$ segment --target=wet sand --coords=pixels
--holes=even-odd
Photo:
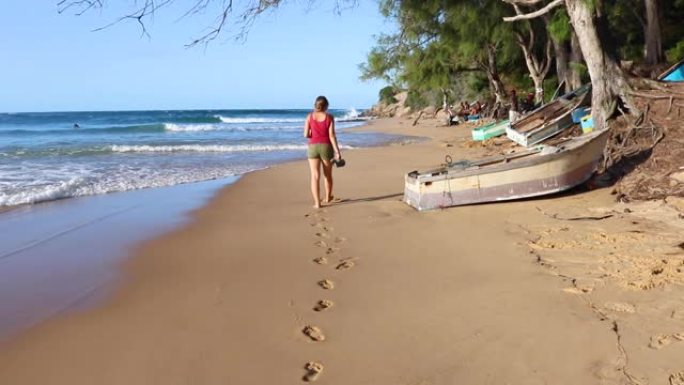
[[[463,207],[420,213],[400,202],[405,171],[438,165],[448,153],[456,158],[481,154],[481,149],[463,145],[470,132],[462,127],[436,127],[436,120],[427,120],[413,128],[408,120],[383,120],[372,123],[370,129],[433,138],[426,142],[344,152],[348,167],[335,170],[335,194],[344,200],[315,212],[308,191],[308,166],[303,160],[250,174],[225,189],[195,215],[190,225],[142,245],[123,268],[127,281],[103,307],[61,315],[0,346],[0,384],[300,384],[305,378],[327,384],[612,384],[636,383],[679,384],[678,362],[672,361],[684,346],[675,334],[681,324],[677,281],[670,280],[647,291],[654,297],[631,314],[652,314],[651,327],[661,326],[668,343],[654,350],[630,324],[605,314],[591,298],[598,293],[614,293],[609,302],[622,305],[634,292],[608,279],[586,291],[571,274],[553,263],[546,244],[536,247],[541,232],[567,226],[571,235],[586,222],[559,220],[543,213],[565,213],[572,208],[580,216],[593,207],[613,207],[609,189],[525,201]],[[675,307],[668,324],[653,310],[659,307],[664,312]],[[596,266],[577,260],[578,272],[596,271]],[[590,241],[579,237],[572,250],[584,251]],[[603,227],[601,219],[590,224]]]
[[[33,205],[19,206],[0,214],[0,343],[16,333],[57,314],[96,305],[103,300],[121,277],[117,272],[117,266],[129,256],[135,246],[143,241],[151,239],[184,224],[191,210],[199,208],[219,189],[236,178],[224,180],[69,199]]]

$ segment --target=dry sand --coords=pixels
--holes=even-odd
[[[196,213],[193,224],[141,246],[124,268],[128,282],[107,303],[97,309],[48,321],[0,347],[0,385],[150,384],[299,384],[306,378],[324,384],[679,384],[684,382],[684,313],[681,278],[675,265],[684,250],[676,248],[678,211],[664,203],[673,214],[669,224],[660,220],[662,207],[625,210],[612,202],[608,189],[527,201],[463,207],[420,213],[400,202],[405,171],[437,165],[448,152],[456,157],[481,155],[482,149],[464,146],[469,132],[461,127],[436,127],[436,120],[427,120],[413,128],[408,120],[383,120],[372,123],[371,129],[433,138],[425,142],[345,152],[347,167],[335,170],[335,194],[346,200],[313,212],[308,189],[308,167],[304,160],[253,173],[221,192],[211,203]],[[613,215],[601,220],[565,220],[572,217]]]

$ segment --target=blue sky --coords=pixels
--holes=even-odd
[[[231,39],[235,31],[229,31],[205,48],[188,49],[183,46],[213,22],[213,13],[178,20],[189,0],[178,0],[178,6],[158,12],[147,25],[152,38],[140,37],[140,30],[134,22],[124,22],[98,32],[90,31],[108,23],[124,12],[116,3],[133,4],[111,0],[107,8],[76,17],[73,13],[57,14],[56,0],[30,1],[15,0],[4,5],[0,20],[0,111],[72,111],[97,110],[274,108],[309,108],[317,94],[329,96],[332,108],[365,108],[376,102],[378,91],[384,84],[377,82],[360,82],[358,67],[374,43],[373,36],[393,27],[380,16],[375,1],[364,1],[356,8],[336,15],[331,1],[318,0],[313,7],[307,7],[306,1],[297,1],[260,17],[243,43]]]

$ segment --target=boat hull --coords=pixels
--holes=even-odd
[[[486,125],[472,129],[471,133],[473,141],[481,141],[485,140],[502,135],[506,132],[507,127],[509,127],[509,123],[508,119],[503,121],[490,123]]]
[[[533,111],[518,121],[509,125],[506,129],[506,133],[509,139],[523,146],[528,147],[532,146],[558,134],[573,124],[572,117],[572,111],[579,107],[587,104],[590,100],[590,86],[588,85],[577,90],[567,94],[552,102]]]
[[[582,145],[559,153],[544,155],[536,155],[534,159],[523,161],[518,165],[502,165],[479,170],[468,170],[432,176],[410,173],[405,176],[404,202],[421,211],[460,205],[511,200],[551,194],[569,189],[589,179],[595,170],[604,149],[607,137],[605,132],[589,134],[591,138]]]
[[[558,118],[555,122],[543,126],[531,133],[522,133],[512,128],[510,125],[505,129],[507,137],[513,141],[525,147],[530,147],[560,133],[563,130],[573,124],[571,115],[566,113]]]

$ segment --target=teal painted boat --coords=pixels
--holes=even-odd
[[[475,141],[481,141],[502,135],[506,132],[506,129],[509,125],[509,120],[503,120],[498,122],[494,122],[481,126],[472,129],[472,139]]]

